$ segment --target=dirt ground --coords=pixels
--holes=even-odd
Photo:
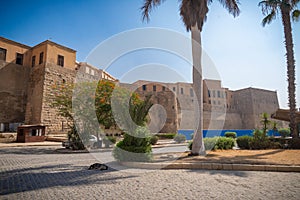
[[[212,151],[208,152],[206,156],[188,156],[188,152],[181,154],[177,162],[208,162],[238,164],[259,164],[282,165],[300,165],[300,150],[291,150],[276,149],[272,150],[222,150]]]

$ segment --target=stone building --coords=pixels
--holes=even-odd
[[[63,131],[66,127],[66,120],[62,117],[58,116],[56,110],[50,107],[49,99],[53,92],[52,86],[56,84],[73,83],[76,77],[88,80],[98,80],[102,78],[114,81],[116,80],[113,76],[86,63],[76,61],[76,51],[51,41],[47,40],[33,47],[30,47],[2,37],[0,37],[0,125],[0,131],[8,131],[15,128],[10,126],[14,124],[42,124],[47,126],[47,133],[58,131]]]
[[[220,80],[203,80],[203,123],[204,129],[252,129],[261,127],[260,116],[264,111],[270,115],[276,111],[279,107],[276,91],[271,91],[253,88],[247,88],[235,91],[222,87]],[[162,99],[162,92],[167,97],[168,101],[155,100],[154,103],[160,103],[165,109],[167,114],[166,125],[161,131],[177,129],[194,129],[195,113],[195,96],[191,83],[165,83],[145,81],[138,81],[133,84],[138,92],[144,95],[151,94]],[[172,91],[175,95],[170,95],[168,91]]]
[[[58,116],[56,110],[50,106],[49,100],[49,96],[54,95],[52,86],[60,84],[71,83],[78,81],[94,81],[102,79],[117,81],[113,76],[104,71],[93,66],[88,63],[76,61],[76,51],[48,40],[45,41],[32,47],[1,37],[0,39],[0,131],[9,131],[14,124],[41,124],[46,125],[46,133],[65,131],[67,121],[62,117]],[[203,80],[203,121],[204,129],[252,129],[260,127],[260,114],[264,112],[271,114],[275,112],[279,107],[276,92],[261,89],[249,88],[233,91],[223,87],[220,80]],[[155,105],[150,113],[151,119],[150,125],[153,130],[160,130],[160,132],[175,132],[179,129],[194,129],[195,113],[195,96],[191,83],[161,83],[141,80],[131,84],[119,83],[123,86],[128,88],[133,91],[137,91],[141,96],[152,95],[152,100]]]

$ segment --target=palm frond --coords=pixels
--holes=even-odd
[[[277,12],[282,2],[279,0],[267,0],[259,2],[258,6],[261,7],[263,15],[269,15],[269,13],[274,11],[275,10]]]
[[[300,2],[300,0],[291,0],[291,3],[292,7],[296,6],[296,4]]]
[[[240,10],[238,6],[239,3],[240,5],[239,0],[219,0],[219,1],[229,12],[231,14],[235,17],[239,15],[240,14]]]
[[[298,22],[300,17],[300,10],[294,10],[292,13],[292,17],[293,21],[294,21]]]
[[[164,0],[144,0],[144,3],[142,7],[140,8],[142,12],[142,17],[143,21],[147,20],[147,23],[150,19],[150,16],[149,15],[152,9],[155,7],[159,6]]]
[[[194,26],[197,24],[200,31],[201,31],[205,20],[206,20],[206,16],[208,12],[208,3],[212,2],[210,1],[212,0],[182,0],[180,7],[180,14],[183,21],[186,27],[187,31],[190,31],[192,26]]]
[[[276,17],[276,11],[274,10],[272,10],[271,13],[266,16],[262,21],[262,25],[265,26],[266,24],[270,24]]]

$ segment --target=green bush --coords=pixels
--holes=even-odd
[[[166,133],[164,134],[158,134],[156,135],[160,138],[158,139],[174,139],[174,138],[176,134],[177,133]]]
[[[187,141],[186,140],[186,136],[182,134],[177,134],[174,138],[175,142],[180,143]]]
[[[206,150],[215,150],[215,147],[217,143],[218,139],[218,137],[213,137],[211,138],[206,138],[202,139],[204,140],[204,145]]]
[[[157,142],[159,138],[157,137],[159,136],[153,135],[150,140],[151,145],[155,145]]]
[[[204,138],[204,145],[206,150],[208,150],[227,149],[225,150],[231,149],[235,146],[234,145],[235,140],[233,138],[219,137],[214,137],[212,138]],[[190,141],[188,144],[188,147],[191,151],[192,147],[193,141]]]
[[[189,150],[192,150],[192,147],[193,141],[189,141],[187,146]]]
[[[217,141],[217,143],[214,148],[215,149],[220,149],[225,150],[232,149],[234,147],[235,139],[230,137],[219,137]]]
[[[136,162],[146,162],[151,160],[153,155],[152,154],[152,150],[151,146],[138,146],[140,147],[134,146],[127,146],[125,145],[123,140],[119,142],[118,142],[114,148],[113,151],[113,155],[115,159],[119,161]]]
[[[283,136],[283,138],[286,137],[290,136],[290,129],[288,128],[281,128],[283,129],[279,129],[278,131],[282,138]]]
[[[143,127],[139,127],[133,132],[135,133],[129,134],[125,133],[124,135],[124,139],[121,141],[117,143],[113,150],[113,155],[116,160],[121,161],[128,161],[141,162],[150,161],[152,158],[152,150],[150,142],[151,139],[150,134],[147,128]]]
[[[253,134],[253,138],[252,136],[242,136],[237,138],[237,143],[240,149],[252,149],[256,150],[263,149],[275,149],[282,148],[284,144],[284,141],[277,138],[271,137],[270,138],[266,136],[266,134],[261,130],[254,130]]]
[[[265,149],[269,149],[273,147],[273,144],[267,136],[265,132],[263,130],[259,130],[257,129],[253,131],[253,139],[250,144],[250,149],[256,149],[254,150]]]
[[[250,146],[253,139],[253,137],[249,136],[241,136],[237,138],[237,143],[240,149],[250,149]]]
[[[115,144],[117,140],[118,139],[114,136],[108,136],[106,137],[108,141],[109,140],[111,143]]]
[[[237,134],[236,136],[236,132],[225,132],[225,137],[227,137],[236,138]]]

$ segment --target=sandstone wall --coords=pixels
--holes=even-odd
[[[56,132],[60,131],[64,131],[67,130],[67,120],[63,117],[59,116],[56,109],[51,107],[51,97],[55,95],[55,91],[53,88],[54,85],[61,85],[69,83],[73,83],[76,71],[65,68],[63,68],[54,64],[47,63],[45,67],[44,80],[43,89],[44,93],[42,98],[41,111],[41,123],[47,127],[46,129],[46,133]]]
[[[23,123],[25,119],[25,115],[27,96],[27,86],[30,72],[30,68],[12,63],[7,63],[0,60],[0,123]]]

